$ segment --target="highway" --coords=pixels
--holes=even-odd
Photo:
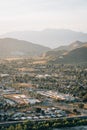
[[[87,119],[87,116],[75,116],[73,117],[66,117],[56,118],[42,119],[38,119],[34,120],[36,119],[32,120],[26,120],[28,121],[38,122],[47,121],[53,120],[62,119],[72,120],[76,118],[83,119]],[[27,121],[25,120],[20,120],[22,121],[10,121],[0,122],[0,126],[7,126],[15,124],[13,125],[18,124],[20,123],[21,124]]]

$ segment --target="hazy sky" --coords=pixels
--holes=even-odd
[[[87,0],[0,0],[0,34],[7,32],[13,31],[28,30],[39,30],[47,28],[65,28],[80,31],[87,32]]]

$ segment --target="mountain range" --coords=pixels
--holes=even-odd
[[[38,44],[52,48],[56,48],[62,45],[68,45],[73,42],[75,41],[79,41],[83,42],[87,41],[87,33],[78,32],[66,29],[44,29],[46,30],[38,31],[19,31],[7,33],[0,36],[0,38],[7,38],[5,37],[12,38],[16,38],[16,39],[28,41],[33,43]]]
[[[87,62],[87,42],[76,41],[70,44],[65,46],[61,46],[54,49],[50,49],[49,47],[41,46],[43,45],[34,44],[34,43],[22,40],[15,39],[11,38],[4,38],[0,39],[0,58],[13,57],[26,57],[39,56],[43,56],[43,53],[46,58],[48,57],[49,61],[53,61],[55,63],[78,63]]]
[[[59,58],[59,57],[56,58],[55,63],[87,63],[87,46],[83,46],[83,47],[75,49],[71,51]]]
[[[62,46],[51,51],[46,52],[46,57],[49,57],[50,61],[53,61],[55,63],[78,63],[87,62],[87,42],[83,42],[77,41],[67,46]]]

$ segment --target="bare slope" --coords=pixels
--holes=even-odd
[[[65,55],[64,54],[62,58],[56,58],[55,62],[58,63],[80,63],[87,62],[87,46],[84,46],[73,50],[69,52]]]
[[[48,52],[46,52],[46,56],[48,56],[51,61],[54,61],[54,63],[78,63],[87,62],[87,42],[83,42],[77,41],[67,46],[60,47]]]
[[[37,45],[30,42],[28,42],[21,40],[14,39],[8,38],[3,38],[5,39],[0,39],[0,57],[12,57],[27,56],[37,56],[43,54],[45,52],[50,50],[51,49],[40,45]]]

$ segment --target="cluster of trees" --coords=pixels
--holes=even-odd
[[[53,128],[66,127],[70,127],[78,125],[80,126],[81,125],[86,125],[87,123],[87,119],[82,119],[78,118],[72,119],[68,119],[64,118],[66,119],[58,119],[47,121],[43,121],[39,122],[35,121],[37,122],[27,121],[22,124],[12,125],[8,128],[4,127],[1,128],[1,130],[51,130]]]

